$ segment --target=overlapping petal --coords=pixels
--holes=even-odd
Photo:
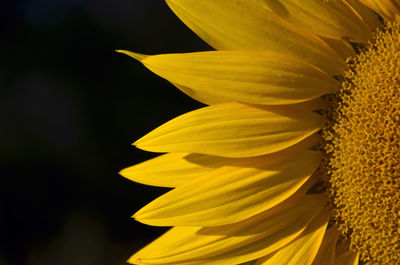
[[[325,234],[328,223],[331,216],[331,213],[329,209],[324,209],[307,227],[295,240],[286,246],[272,254],[265,257],[259,260],[256,264],[257,265],[309,265],[313,264],[313,262],[318,252]]]
[[[212,0],[165,0],[178,17],[198,35],[216,49],[221,50],[265,50],[274,51],[293,56],[307,61],[325,71],[329,74],[339,74],[343,72],[345,65],[342,59],[328,46],[320,39],[316,36],[292,25],[269,10],[252,1],[238,0],[234,1],[230,0],[220,0],[216,1]]]
[[[335,261],[335,253],[337,241],[339,236],[339,232],[336,226],[333,226],[327,230],[316,257],[315,258],[312,264],[313,265],[333,265]]]
[[[378,16],[369,8],[363,4],[362,4],[360,0],[345,0],[354,10],[359,16],[368,26],[371,31],[375,31],[378,27],[380,23],[379,20]]]
[[[221,166],[229,164],[236,160],[231,158],[211,156],[198,154],[178,153],[168,153],[127,168],[126,168],[120,172],[121,175],[133,181],[140,183],[154,186],[169,187],[175,187],[180,186],[198,177],[208,173]]]
[[[367,42],[371,35],[370,29],[354,11],[344,0],[327,1],[315,0],[264,0],[267,6],[280,16],[286,20],[301,28],[306,29],[318,35],[329,38],[350,40],[354,42]]]
[[[369,7],[374,10],[379,14],[386,19],[390,21],[394,20],[396,16],[400,16],[400,2],[397,0],[359,0]]]
[[[240,160],[229,165],[217,169],[169,192],[151,202],[137,212],[134,216],[138,221],[151,225],[166,226],[215,226],[232,223],[248,218],[273,207],[290,197],[306,182],[319,165],[321,157],[320,152],[304,150],[299,151],[288,150],[275,154]]]
[[[349,250],[335,260],[335,265],[358,265],[359,263],[359,254],[351,250]]]
[[[280,53],[264,51],[212,51],[181,54],[166,54],[143,57],[140,61],[150,70],[173,83],[190,89],[196,92],[206,94],[221,101],[239,101],[249,103],[271,105],[291,104],[304,101],[337,91],[341,84],[321,70],[306,62]],[[122,51],[135,58],[139,57],[132,52]]]
[[[318,98],[300,103],[296,104],[291,104],[290,107],[297,108],[298,108],[305,111],[313,111],[311,112],[317,111],[324,110],[328,108],[329,106],[328,101],[320,97]]]
[[[345,40],[337,39],[323,38],[324,41],[331,47],[345,60],[350,57],[355,56],[356,54],[353,48],[349,42]]]
[[[164,264],[197,265],[204,264],[229,265],[247,262],[259,265],[358,265],[360,255],[349,250],[348,242],[337,244],[338,232],[335,225],[327,230],[331,210],[326,207],[326,195],[304,195],[315,182],[313,173],[320,164],[321,153],[309,149],[321,137],[316,134],[326,123],[322,116],[312,112],[326,108],[326,102],[319,96],[337,91],[338,82],[329,76],[342,75],[346,67],[344,60],[355,55],[350,42],[366,43],[380,22],[372,9],[388,20],[393,20],[400,12],[400,3],[396,0],[338,0],[334,1],[308,0],[165,0],[170,7],[185,24],[218,51],[150,56],[122,51],[140,61],[150,70],[169,81],[191,97],[210,106],[184,114],[162,125],[134,143],[139,148],[154,152],[171,152],[121,171],[122,175],[132,180],[150,185],[176,188],[144,207],[133,216],[138,220],[149,225],[176,226],[130,258],[130,263],[148,265]]]
[[[229,102],[229,99],[221,97],[222,96],[216,97],[215,98],[215,94],[211,94],[206,92],[197,90],[197,91],[194,90],[187,87],[181,86],[180,85],[174,84],[177,88],[192,98],[207,105],[211,105],[218,104],[226,102]]]
[[[287,200],[268,211],[234,224],[208,228],[194,227],[175,227],[134,255],[130,258],[129,262],[136,264],[165,264],[198,265],[202,264],[225,265],[237,264],[256,259],[262,256],[267,255],[286,245],[298,236],[321,210],[326,201],[325,195],[309,195],[293,200]]]
[[[247,157],[268,154],[285,149],[297,143],[316,132],[324,125],[324,119],[317,114],[286,106],[282,107],[248,105],[234,102],[228,102],[199,109],[180,116],[168,122],[154,130],[134,143],[138,148],[155,152],[183,152],[198,153],[228,157]]]

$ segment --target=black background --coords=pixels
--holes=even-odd
[[[206,50],[211,49],[180,22],[162,0],[14,0],[0,4],[0,128],[0,265],[84,265],[123,264],[128,257],[162,232],[166,228],[154,228],[137,223],[130,217],[133,213],[166,190],[133,183],[117,174],[120,169],[155,156],[130,146],[132,142],[166,121],[178,115],[202,106],[180,92],[166,81],[154,75],[139,63],[124,55],[116,53],[114,49],[126,49],[147,54]]]

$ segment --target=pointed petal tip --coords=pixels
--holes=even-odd
[[[146,216],[148,212],[146,208],[147,205],[146,205],[142,207],[134,213],[131,217],[132,219],[133,217],[136,221],[146,224],[148,224],[145,222]]]
[[[128,174],[132,172],[131,167],[127,167],[129,168],[125,168],[119,171],[118,174],[123,177],[129,180],[132,180],[129,177],[130,174]]]
[[[134,213],[131,217],[132,218],[139,222],[144,223],[142,224],[147,224],[149,223],[146,223],[146,211],[143,211],[144,207],[145,208],[147,207],[145,206],[143,207]],[[151,224],[149,224],[149,225],[153,225]]]
[[[143,219],[143,214],[139,212],[142,210],[139,210],[139,211],[135,213],[132,216],[131,214],[131,218],[138,222],[143,223],[141,224],[152,225],[147,223],[146,222],[144,217]]]
[[[149,139],[147,139],[146,135],[144,136],[132,143],[133,146],[139,149],[146,151],[155,152],[157,153],[157,151],[149,150],[147,149],[148,145]]]
[[[136,256],[138,255],[136,254],[135,254],[132,256],[127,260],[126,259],[126,263],[133,264],[145,264],[143,263],[142,263],[140,258]]]
[[[120,175],[124,177],[126,177],[124,175],[126,171],[126,168],[123,169],[118,172],[119,176]]]
[[[167,153],[170,151],[166,151],[154,150],[153,151],[151,141],[148,140],[150,139],[142,139],[146,137],[144,135],[143,137],[139,139],[133,143],[130,145],[132,145],[136,148],[141,150],[144,151],[155,153]]]
[[[136,148],[140,148],[137,146],[140,145],[141,139],[143,138],[141,138],[137,140],[130,145],[132,145],[136,147]]]
[[[148,56],[143,54],[138,53],[130,52],[132,51],[122,50],[115,50],[116,52],[124,54],[129,56],[139,61],[141,61],[145,58]]]
[[[150,150],[146,150],[145,146],[143,146],[141,142],[136,141],[136,143],[135,141],[132,145],[136,148],[144,151],[148,151]]]

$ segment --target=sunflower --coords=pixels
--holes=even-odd
[[[141,223],[157,226],[173,226],[170,230],[131,257],[128,262],[135,264],[220,264],[224,265],[241,264],[274,265],[289,264],[311,265],[400,264],[400,19],[400,1],[394,0],[165,0],[173,12],[190,28],[216,50],[181,54],[164,54],[151,56],[125,51],[120,51],[138,60],[151,71],[169,81],[186,94],[207,106],[182,115],[160,126],[133,144],[142,150],[166,153],[121,171],[122,175],[136,182],[173,189],[142,208],[133,217]]]

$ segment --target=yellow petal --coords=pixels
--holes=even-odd
[[[329,38],[350,40],[354,42],[367,42],[371,35],[369,28],[346,2],[342,0],[329,1],[313,0],[264,0],[267,6],[273,10],[283,18],[289,21],[298,27],[306,29],[318,35]]]
[[[192,227],[175,227],[137,253],[129,259],[129,262],[135,264],[173,264],[198,265],[202,264],[225,265],[237,264],[253,260],[270,253],[286,245],[299,235],[311,221],[321,210],[326,200],[325,196],[321,195],[312,195],[310,196],[303,196],[294,200],[287,200],[270,210],[253,217],[237,223],[228,225],[208,228]]]
[[[307,101],[301,103],[289,105],[291,106],[289,107],[298,108],[305,111],[317,111],[326,109],[330,106],[329,105],[328,101],[320,97],[318,97],[318,98]]]
[[[258,51],[212,51],[181,54],[165,54],[145,57],[140,61],[151,71],[175,84],[219,98],[256,104],[275,105],[298,103],[326,94],[335,92],[340,87],[340,83],[321,70],[306,62],[292,57],[274,52]],[[127,54],[136,57],[136,53],[124,52]]]
[[[370,9],[363,4],[362,4],[360,0],[346,0],[346,1],[354,10],[359,16],[368,26],[371,31],[375,31],[379,25],[380,24],[378,16]]]
[[[396,16],[400,16],[400,4],[398,0],[360,0],[360,1],[386,19],[390,21],[394,20]]]
[[[324,209],[307,227],[298,238],[283,248],[274,253],[263,258],[258,261],[255,265],[311,265],[318,252],[326,230],[329,220],[331,216],[331,210],[327,209]]]
[[[174,84],[176,87],[186,94],[194,99],[203,103],[207,105],[211,105],[218,104],[231,101],[226,98],[220,97],[216,97],[214,94],[206,93],[202,91],[195,91],[186,87],[181,86]],[[291,103],[289,107],[294,107],[299,108],[303,110],[310,111],[325,109],[328,107],[328,103],[320,97],[317,97],[317,98],[305,101],[300,103],[292,104]]]
[[[336,259],[344,254],[349,251],[350,247],[350,241],[346,239],[343,240],[343,237],[341,241],[340,239],[337,243],[335,251],[335,259]]]
[[[233,162],[235,159],[203,155],[199,154],[177,153],[168,153],[122,170],[119,174],[133,181],[148,185],[166,187],[175,187],[180,186],[200,176],[210,172],[219,167]]]
[[[154,152],[183,152],[198,153],[228,157],[249,157],[262,155],[280,151],[297,143],[316,132],[324,125],[324,118],[314,113],[288,107],[266,107],[247,105],[234,102],[228,102],[199,109],[180,116],[168,122],[154,130],[134,143],[138,148]]]
[[[213,171],[167,193],[153,201],[137,212],[134,216],[140,222],[151,225],[162,226],[214,226],[232,223],[243,220],[275,206],[290,197],[304,184],[319,165],[322,155],[316,151],[302,150],[293,154],[289,151],[271,155],[241,160]]]
[[[348,41],[337,39],[335,39],[323,38],[324,41],[341,56],[344,60],[348,58],[348,57],[355,56],[356,54],[354,50]]]
[[[316,257],[315,258],[312,264],[313,265],[333,265],[335,260],[335,252],[337,240],[339,236],[339,233],[336,226],[334,226],[327,230],[327,231],[324,236],[324,238],[321,245]]]
[[[179,18],[198,35],[216,49],[221,50],[264,50],[275,51],[305,60],[325,71],[329,74],[333,75],[342,73],[345,68],[344,61],[322,41],[317,37],[292,25],[270,11],[263,7],[253,1],[243,0],[220,0],[216,1],[212,0],[166,0],[167,3]]]
[[[255,265],[256,264],[256,260],[251,260],[253,261],[249,261],[244,263],[238,264],[241,265]]]
[[[359,263],[359,254],[353,251],[350,250],[346,252],[345,253],[335,260],[335,265],[358,265]]]
[[[222,97],[217,97],[213,94],[207,93],[203,91],[196,91],[192,89],[182,86],[175,84],[174,84],[176,87],[187,95],[194,99],[207,105],[219,104],[220,103],[228,102],[231,101],[227,99]]]

